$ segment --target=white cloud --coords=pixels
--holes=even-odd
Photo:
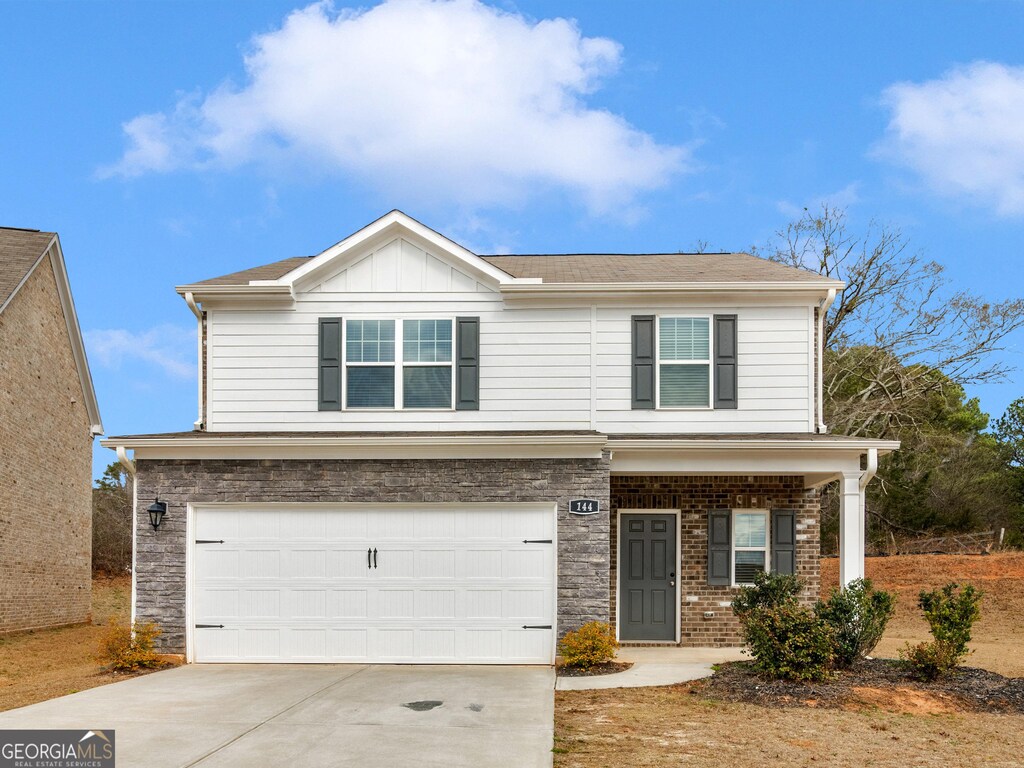
[[[184,95],[171,112],[139,115],[124,125],[128,145],[121,160],[100,173],[130,177],[150,172],[232,166],[281,156],[356,175],[383,190],[445,197],[471,205],[516,202],[535,192],[556,189],[578,193],[595,213],[631,206],[641,192],[665,185],[675,174],[688,170],[691,148],[661,144],[617,114],[588,106],[585,99],[621,67],[622,49],[613,39],[584,37],[573,21],[560,18],[535,21],[470,0],[389,0],[369,10],[337,12],[325,1],[291,13],[279,29],[254,37],[244,61],[248,81],[241,87],[225,84],[205,96]]]
[[[887,88],[882,95],[883,104],[892,111],[885,140],[877,148],[878,155],[909,167],[920,175],[928,187],[947,196],[964,196],[1008,216],[1024,216],[1024,68],[981,61],[951,69],[940,78],[920,83],[897,83]]]
[[[140,361],[157,366],[169,375],[183,379],[194,378],[196,374],[196,329],[169,325],[161,325],[148,330],[136,332],[124,329],[101,329],[84,331],[83,335],[90,360],[109,368],[120,369],[125,362],[132,364]]]

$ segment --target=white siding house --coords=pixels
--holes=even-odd
[[[105,441],[138,477],[137,569],[133,611],[162,623],[164,649],[197,661],[552,662],[557,637],[589,620],[611,621],[622,641],[721,646],[738,641],[735,621],[719,607],[758,569],[800,574],[809,600],[817,594],[819,488],[837,481],[842,506],[841,573],[845,583],[863,573],[863,493],[881,454],[897,444],[829,435],[821,420],[819,323],[843,283],[745,254],[693,254],[478,256],[396,210],[316,256],[286,260],[177,288],[197,318],[201,375],[195,429],[171,434],[124,436]],[[146,515],[150,497],[165,517]]]

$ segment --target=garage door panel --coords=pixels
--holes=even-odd
[[[224,536],[223,543],[195,545],[192,607],[195,624],[225,625],[223,629],[195,629],[194,657],[197,661],[358,662],[426,662],[550,663],[552,657],[554,598],[554,544],[523,542],[523,538],[553,539],[554,509],[505,507],[375,508],[203,508],[196,511],[195,530]],[[367,561],[367,549],[377,549],[377,568]]]

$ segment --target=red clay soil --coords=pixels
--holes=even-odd
[[[952,581],[972,584],[983,592],[980,618],[975,626],[971,647],[973,652],[964,663],[969,666],[982,668],[1010,677],[1024,677],[1024,655],[1020,652],[1024,638],[1024,552],[1006,552],[989,555],[922,555],[867,558],[866,574],[878,587],[897,593],[897,611],[874,655],[878,657],[896,658],[906,642],[917,642],[929,639],[928,628],[916,604],[920,590],[938,588]],[[838,558],[828,558],[821,561],[822,593],[838,585]]]

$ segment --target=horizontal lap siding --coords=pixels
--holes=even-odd
[[[294,310],[273,311],[211,310],[209,404],[211,430],[283,430],[295,428],[317,431],[381,429],[555,429],[586,429],[590,427],[590,309],[540,310],[504,310],[498,295],[480,292],[425,295],[381,294],[373,296],[317,293],[301,295]],[[402,316],[437,317],[480,316],[480,411],[361,411],[319,412],[317,405],[317,320],[327,316],[388,318]]]
[[[805,307],[766,306],[762,307],[690,307],[682,309],[647,309],[645,313],[691,315],[736,314],[738,318],[738,385],[739,407],[735,410],[635,410],[631,409],[630,329],[629,318],[639,310],[602,308],[598,310],[597,370],[598,374],[598,429],[611,433],[674,432],[805,432],[809,430],[811,385],[809,309]]]

